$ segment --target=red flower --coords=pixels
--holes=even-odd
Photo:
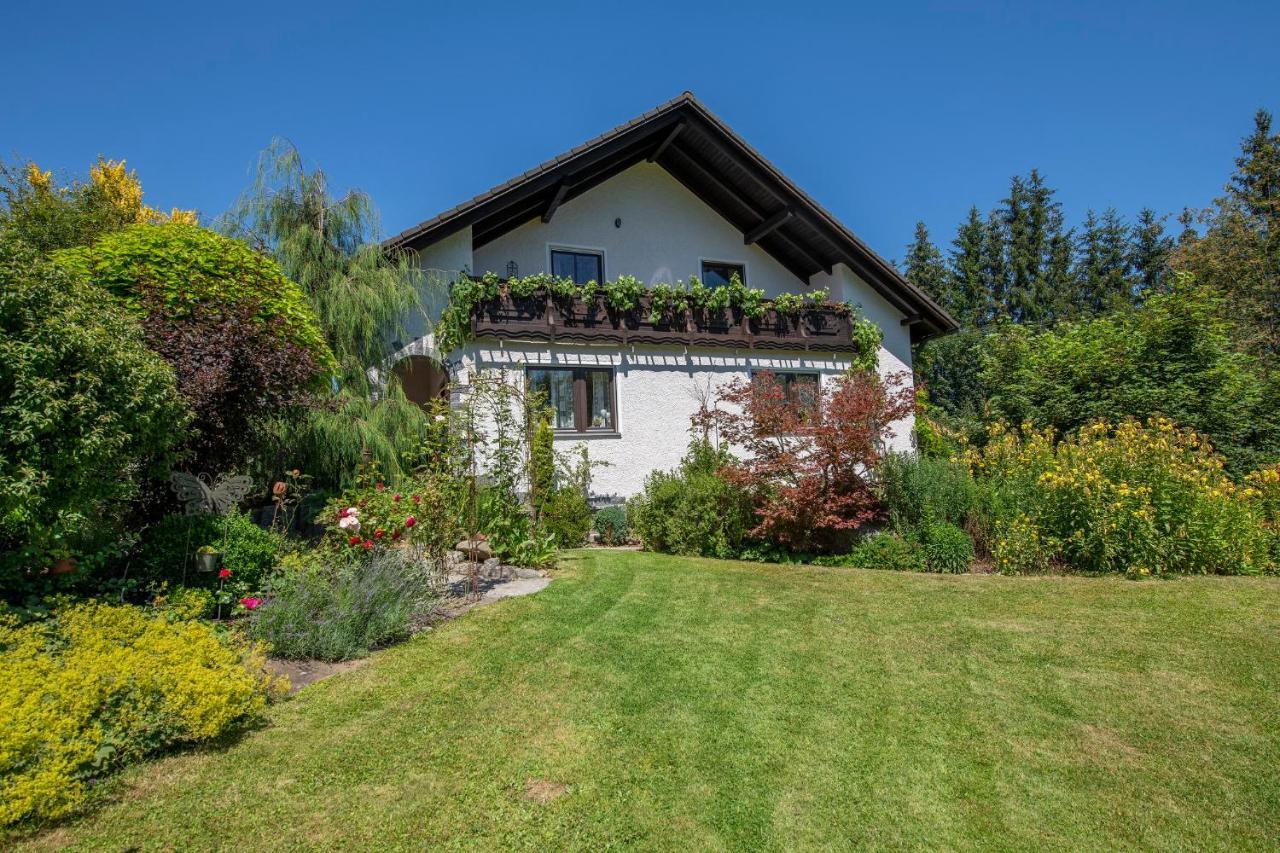
[[[374,538],[382,538],[384,534],[384,530],[381,528],[377,528],[374,532]]]
[[[393,497],[393,502],[398,502],[402,499],[402,495],[400,493],[396,493]]]
[[[219,571],[219,578],[223,580],[227,579],[232,575],[231,570],[227,568],[224,568]]]
[[[375,487],[378,492],[381,492],[385,490],[385,485],[381,482],[377,482]]]
[[[401,532],[398,530],[392,532],[392,540],[398,540],[401,536]]]
[[[363,548],[367,551],[372,549],[374,543],[370,540],[365,540],[363,544]]]
[[[262,599],[254,597],[246,597],[240,599],[240,603],[248,610],[252,611],[261,605]]]
[[[412,528],[416,523],[416,519],[413,515],[409,515],[405,520],[404,524],[406,528]]]
[[[421,500],[421,496],[414,494],[416,495],[412,495],[412,499],[415,504],[420,504]]]
[[[354,546],[360,544],[361,540],[359,536],[352,535],[348,541],[350,546]]]

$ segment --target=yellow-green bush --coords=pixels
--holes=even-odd
[[[1024,429],[1018,434],[995,428],[988,445],[967,455],[973,470],[1001,498],[992,505],[1015,508],[1019,517],[1000,520],[991,550],[999,568],[1013,573],[1054,563],[1085,571],[1117,571],[1140,575],[1172,573],[1247,574],[1274,569],[1261,488],[1237,484],[1225,473],[1223,461],[1202,434],[1180,429],[1165,418],[1152,418],[1145,424],[1130,420],[1114,425],[1098,422],[1055,444],[1051,431]]]
[[[134,607],[84,603],[63,608],[47,621],[23,625],[0,616],[0,822],[3,826],[25,819],[46,820],[66,814],[83,801],[88,780],[165,746],[209,741],[258,714],[277,685],[264,671],[262,655],[240,641],[220,639],[210,626],[193,621],[176,621]]]

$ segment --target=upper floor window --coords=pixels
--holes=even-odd
[[[584,284],[591,281],[603,282],[603,258],[600,253],[579,250],[551,249],[551,274],[561,278],[568,278],[579,284]]]
[[[704,285],[714,288],[728,285],[732,276],[736,274],[744,285],[746,282],[744,265],[732,263],[709,261],[703,261],[701,267],[701,279]]]

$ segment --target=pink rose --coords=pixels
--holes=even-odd
[[[262,599],[254,597],[246,597],[241,599],[240,598],[240,603],[248,610],[252,611],[259,607],[262,602]]]

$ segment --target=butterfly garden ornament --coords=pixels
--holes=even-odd
[[[194,475],[179,471],[172,471],[170,480],[171,487],[185,507],[186,514],[195,514],[205,512],[224,515],[239,504],[251,489],[252,483],[249,477],[242,475],[223,475],[214,480],[207,474]]]

